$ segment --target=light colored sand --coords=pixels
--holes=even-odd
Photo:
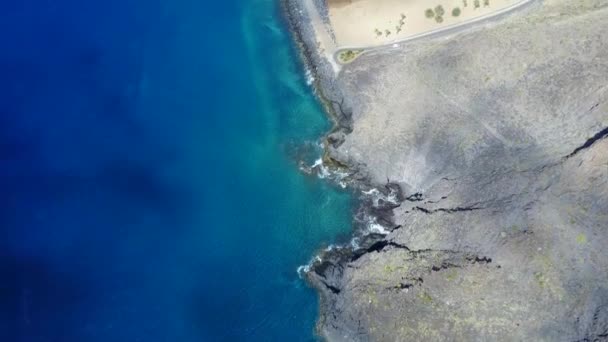
[[[337,45],[341,47],[348,46],[364,47],[388,44],[431,31],[483,17],[511,6],[522,0],[478,0],[479,7],[475,8],[475,0],[466,0],[467,6],[464,6],[465,0],[437,0],[433,1],[425,0],[328,0],[330,19],[336,38]],[[445,12],[442,16],[443,21],[439,23],[433,18],[426,18],[425,11],[430,8],[434,9],[438,5],[442,6]],[[453,16],[451,11],[455,8],[459,8],[461,12],[459,16]]]

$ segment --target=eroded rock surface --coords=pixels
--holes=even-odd
[[[309,277],[323,294],[319,331],[329,341],[608,341],[608,35],[608,1],[546,0],[509,17],[453,35],[365,54],[342,70],[336,81],[352,114],[352,131],[329,149],[332,158],[365,171],[374,184],[395,183],[400,185],[405,200],[393,211],[396,229],[363,253],[315,268]]]

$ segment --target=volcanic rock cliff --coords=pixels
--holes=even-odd
[[[360,177],[378,185],[399,185],[402,201],[392,209],[394,230],[361,252],[313,267],[308,277],[321,293],[322,302],[319,333],[329,341],[608,341],[608,35],[608,0],[546,0],[535,4],[518,13],[453,34],[365,53],[326,82],[342,99],[340,105],[348,109],[348,129],[333,134],[339,137],[328,144],[328,158],[357,169]]]

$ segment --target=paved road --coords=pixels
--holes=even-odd
[[[494,20],[504,17],[510,14],[514,11],[538,1],[536,0],[522,0],[508,7],[496,12],[460,23],[448,26],[438,29],[426,32],[389,43],[377,46],[344,46],[337,48],[333,55],[333,60],[342,65],[338,59],[338,55],[341,51],[348,50],[364,50],[364,53],[375,51],[392,47],[396,44],[399,45],[421,39],[435,37],[454,33],[467,28],[474,24],[480,23],[485,21]]]

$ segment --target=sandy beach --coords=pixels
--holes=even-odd
[[[336,37],[336,45],[341,46],[359,46],[364,47],[388,44],[431,31],[483,17],[516,4],[519,0],[440,0],[433,2],[422,0],[328,0],[330,21]]]

